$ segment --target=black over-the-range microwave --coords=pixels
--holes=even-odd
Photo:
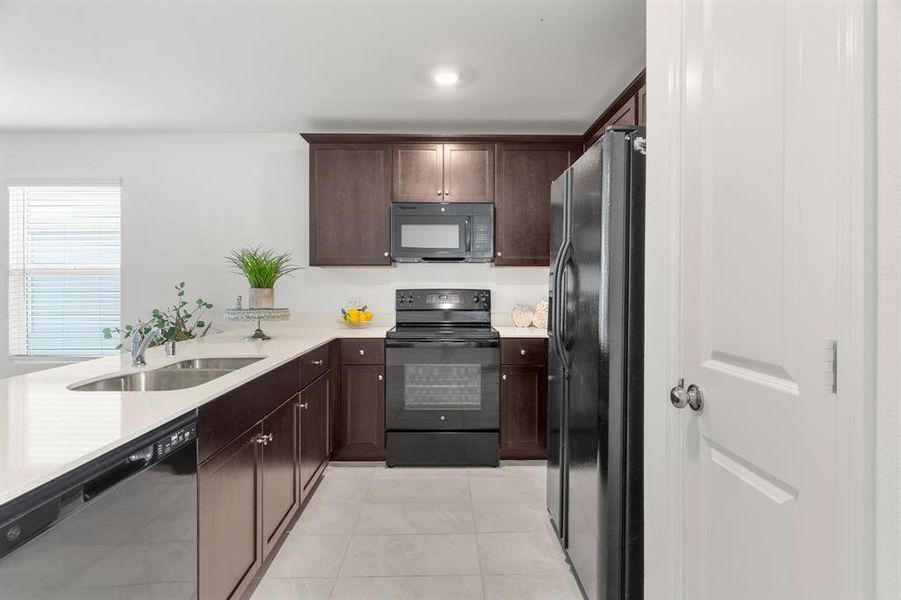
[[[489,262],[493,260],[494,250],[494,205],[489,203],[391,203],[391,258],[397,262]]]

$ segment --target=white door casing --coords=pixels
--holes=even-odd
[[[871,28],[871,6],[852,0],[801,2],[694,0],[648,4],[648,330],[646,366],[646,471],[646,532],[647,597],[724,598],[869,598],[868,547],[866,452],[868,393],[866,370],[868,282],[859,267],[868,265],[867,244],[870,157],[866,148],[872,111],[865,88],[871,54],[863,34]],[[673,386],[677,374],[702,388],[707,403],[702,413],[664,407],[663,381]],[[826,387],[826,341],[839,343],[839,383],[837,395]],[[677,318],[678,326],[666,323],[662,315]]]

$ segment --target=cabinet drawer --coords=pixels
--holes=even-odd
[[[305,354],[300,357],[300,389],[304,388],[329,369],[329,344],[326,344]]]
[[[378,339],[356,339],[346,338],[341,340],[341,346],[342,364],[367,364],[371,365],[384,364],[384,340],[380,338]]]
[[[505,338],[501,340],[501,363],[507,365],[542,365],[546,363],[547,357],[547,340],[540,338]]]

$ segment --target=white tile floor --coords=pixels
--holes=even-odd
[[[332,464],[307,508],[295,524],[252,597],[257,600],[581,600],[580,593],[552,531],[545,508],[545,466],[510,464],[496,469],[410,469]]]

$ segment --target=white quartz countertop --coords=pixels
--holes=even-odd
[[[548,338],[547,330],[542,328],[530,327],[502,326],[495,326],[495,328],[499,333],[500,337],[505,338]]]
[[[351,329],[323,319],[321,324],[267,323],[264,328],[274,338],[264,342],[248,342],[243,339],[250,331],[246,328],[180,343],[177,357],[164,357],[162,346],[147,350],[147,367],[130,367],[130,355],[125,354],[76,363],[0,380],[0,505],[5,503],[177,418],[261,375],[335,338],[360,337],[383,338],[390,327],[376,325],[360,329]],[[69,386],[144,369],[152,369],[196,357],[265,357],[259,361],[201,385],[180,390],[147,392],[99,392],[71,391]],[[501,337],[547,337],[544,329],[497,326]]]

